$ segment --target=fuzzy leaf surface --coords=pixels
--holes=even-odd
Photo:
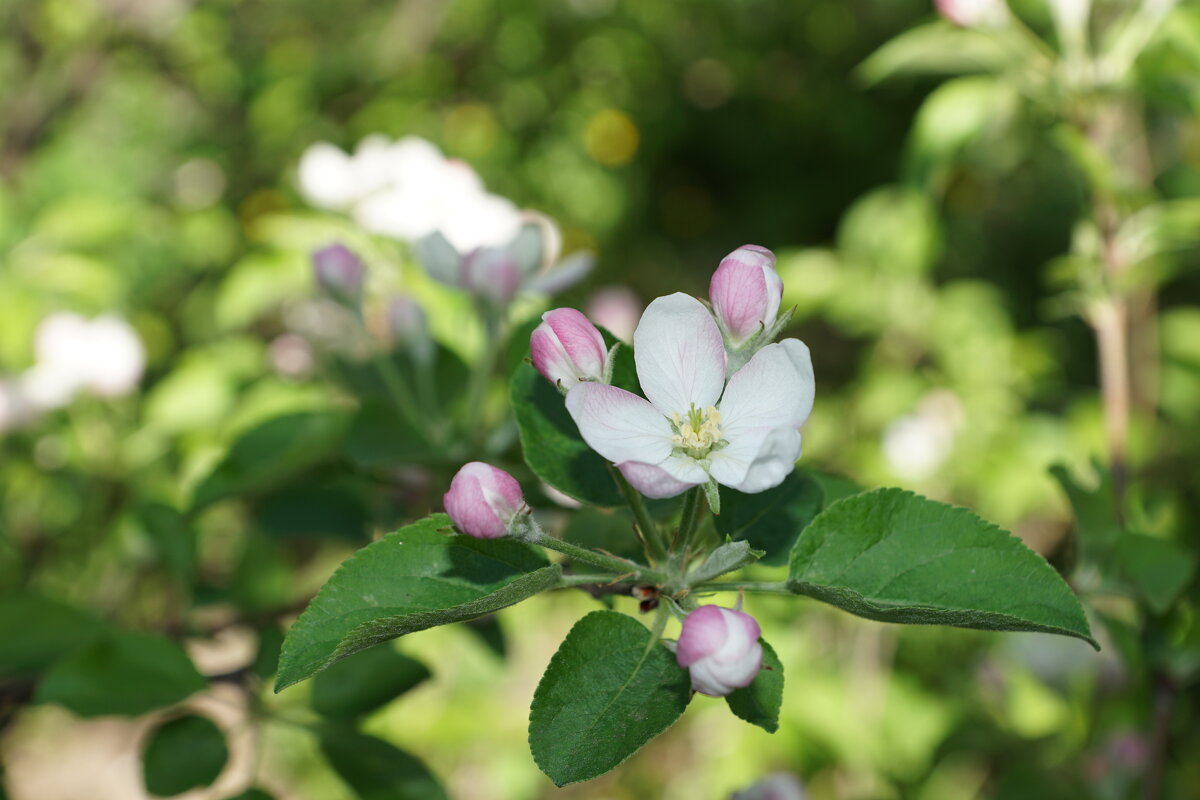
[[[738,689],[726,696],[726,701],[731,711],[738,717],[771,733],[778,729],[778,720],[783,698],[784,678],[783,666],[776,653],[768,643],[760,639],[760,643],[763,649],[763,668],[748,687]]]

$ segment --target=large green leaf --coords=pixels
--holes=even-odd
[[[510,386],[513,411],[518,427],[525,461],[539,478],[565,494],[585,504],[610,507],[620,505],[622,500],[604,459],[584,442],[566,408],[563,396],[531,364],[521,363],[513,373]],[[640,392],[631,349],[623,344],[617,351],[613,375],[613,384],[631,391]],[[611,335],[604,333],[606,345],[611,347],[616,341]]]
[[[310,703],[313,709],[328,719],[350,720],[373,711],[413,688],[430,677],[430,672],[421,662],[399,653],[386,644],[371,648],[342,660],[320,673],[314,678]]]
[[[1169,610],[1177,597],[1190,582],[1196,566],[1196,560],[1194,555],[1173,541],[1136,533],[1124,533],[1118,542],[1116,552],[1119,573],[1153,612],[1162,614]]]
[[[210,785],[220,774],[228,759],[228,750],[223,732],[208,718],[196,715],[188,715],[167,722],[156,729],[150,736],[143,754],[143,776],[145,787],[150,794],[165,797],[177,795],[194,788]]]
[[[320,746],[331,766],[361,800],[446,800],[445,791],[423,763],[411,755],[380,739],[362,734],[347,726],[329,726],[320,732]]]
[[[0,642],[4,643],[0,650],[0,676],[24,677],[38,673],[60,658],[94,641],[105,629],[104,623],[79,609],[38,595],[18,594],[0,597]]]
[[[858,77],[870,85],[892,77],[904,74],[955,73],[985,71],[994,71],[1007,62],[1005,50],[992,35],[976,30],[960,28],[941,20],[913,28],[893,38],[873,53],[856,70]]]
[[[616,767],[680,717],[692,696],[688,673],[677,665],[674,655],[660,643],[651,643],[651,633],[633,617],[610,611],[595,611],[584,617],[574,626],[551,661],[535,693],[531,711],[529,737],[532,753],[540,768],[559,786],[593,778]]]
[[[1056,571],[1040,556],[1015,537],[965,509],[942,504],[899,489],[882,489],[845,498],[821,513],[805,530],[793,551],[788,582],[790,590],[827,602],[862,617],[890,622],[949,625],[990,630],[1038,631],[1077,637],[1096,646],[1081,605]]]
[[[761,562],[770,565],[780,565],[787,562],[788,555],[802,530],[821,511],[824,495],[820,483],[806,472],[794,471],[781,484],[773,489],[754,494],[746,494],[725,487],[721,487],[721,514],[713,517],[717,532],[736,540],[747,540],[752,548],[766,552]]]
[[[735,715],[748,722],[762,728],[772,734],[778,729],[778,719],[783,697],[784,679],[783,666],[776,653],[768,643],[760,639],[760,643],[763,649],[763,668],[748,687],[735,690],[726,697],[726,702]]]
[[[541,551],[510,539],[482,540],[439,532],[451,524],[447,515],[438,514],[399,530],[358,551],[338,569],[287,633],[279,663],[276,691],[316,674],[340,659],[384,641],[435,626],[475,618],[513,604],[556,585],[562,570],[556,565],[550,565]]]
[[[135,715],[177,703],[207,686],[207,681],[195,668],[180,646],[165,637],[145,634],[117,633],[101,639],[61,660],[47,671],[39,685],[35,696],[36,702],[61,704],[80,716],[95,716],[112,714]]]

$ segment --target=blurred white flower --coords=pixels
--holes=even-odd
[[[588,298],[585,309],[587,316],[597,324],[625,342],[631,342],[633,334],[644,308],[638,296],[631,290],[622,286],[610,286],[598,290]]]
[[[35,334],[35,366],[21,378],[22,387],[33,406],[42,409],[56,408],[68,403],[76,392],[86,389],[105,397],[123,396],[134,390],[141,378],[145,363],[144,347],[131,326],[118,316],[106,315],[89,320],[71,312],[57,312],[44,319]]]
[[[957,396],[946,390],[934,390],[921,399],[915,413],[897,419],[884,430],[882,440],[884,455],[890,468],[897,476],[918,481],[932,474],[941,466],[952,451],[955,435],[962,422],[963,411]]]
[[[22,389],[19,381],[10,378],[0,379],[0,435],[4,432],[22,427],[32,421],[37,414]]]
[[[299,167],[299,188],[308,201],[319,208],[348,212],[365,230],[411,242],[439,231],[460,252],[466,253],[479,248],[505,245],[515,238],[521,226],[520,210],[508,199],[487,192],[480,177],[465,162],[446,158],[431,142],[410,136],[394,142],[379,134],[366,137],[351,155],[326,142],[314,144],[302,156]]]

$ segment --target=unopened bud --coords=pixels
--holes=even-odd
[[[709,294],[717,319],[731,344],[738,345],[763,330],[772,328],[777,319],[784,284],[775,270],[775,257],[769,249],[754,245],[745,245],[726,256],[712,276]]]
[[[365,266],[357,255],[340,243],[335,243],[315,251],[312,256],[315,278],[318,285],[336,299],[347,304],[357,305],[361,299],[365,274]]]
[[[500,538],[508,534],[516,518],[527,509],[519,483],[507,472],[482,462],[468,462],[457,472],[443,498],[444,508],[459,531],[475,538],[484,539]]]
[[[405,345],[411,354],[419,361],[427,362],[433,358],[433,343],[429,333],[427,317],[423,308],[409,295],[397,295],[390,299],[387,306],[387,318],[389,330],[394,342]]]
[[[759,642],[760,628],[754,618],[744,612],[707,604],[692,611],[684,621],[676,649],[676,657],[679,665],[689,670],[693,689],[708,696],[725,696],[737,689],[749,686],[762,667],[763,651]]]
[[[535,367],[546,379],[565,390],[582,381],[600,381],[604,378],[607,355],[604,340],[598,329],[579,310],[559,307],[542,315],[543,322],[533,331],[530,341],[532,360]]]
[[[1004,0],[934,0],[939,14],[952,23],[965,28],[977,28],[998,27],[1006,21],[1008,12]]]

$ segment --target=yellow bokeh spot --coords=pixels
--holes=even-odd
[[[635,124],[628,114],[616,109],[604,109],[593,114],[587,122],[584,133],[584,143],[589,156],[598,163],[607,166],[619,166],[629,163],[636,153],[639,143],[639,133]]]

